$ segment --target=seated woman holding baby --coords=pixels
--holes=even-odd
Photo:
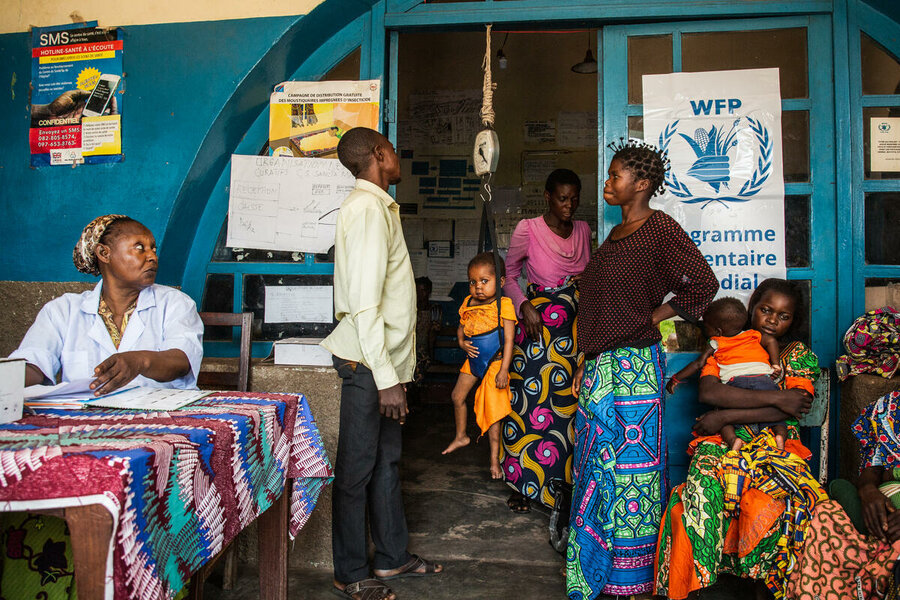
[[[795,418],[808,410],[814,393],[813,383],[819,374],[818,357],[803,343],[793,338],[804,312],[802,297],[794,284],[782,279],[765,279],[750,297],[746,332],[724,332],[750,335],[763,344],[760,362],[768,362],[765,346],[768,339],[776,339],[779,352],[777,369],[771,369],[778,382],[776,389],[758,389],[769,385],[736,385],[734,379],[723,383],[717,358],[711,355],[702,369],[699,385],[699,402],[718,408],[701,416],[694,427],[696,436],[687,450],[692,456],[686,482],[673,489],[662,523],[656,559],[656,593],[678,600],[715,583],[720,572],[763,581],[775,598],[781,598],[804,544],[804,535],[815,505],[827,497],[806,464],[811,454],[798,440]],[[756,593],[762,597],[766,591],[759,585]],[[710,331],[716,337],[733,337]]]

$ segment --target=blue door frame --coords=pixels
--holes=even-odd
[[[808,71],[808,98],[782,100],[782,110],[801,110],[809,112],[809,148],[832,148],[834,141],[834,113],[831,68],[831,20],[825,15],[772,18],[609,26],[600,31],[604,73],[600,85],[601,140],[598,172],[603,173],[612,157],[605,144],[628,136],[627,117],[642,116],[642,105],[628,103],[627,41],[632,36],[672,35],[673,72],[682,72],[681,57],[682,35],[689,33],[803,28],[807,31]],[[836,356],[838,331],[835,319],[837,301],[835,279],[835,226],[834,156],[832,152],[810,152],[810,182],[785,183],[785,194],[810,196],[810,263],[808,267],[787,269],[789,280],[810,280],[811,297],[817,299],[810,313],[811,343],[823,364],[831,364]],[[688,458],[678,449],[687,447],[694,418],[705,410],[696,402],[696,387],[680,385],[675,394],[667,399],[667,421],[669,442],[673,452],[670,456],[670,477],[675,482],[684,478]],[[619,220],[618,208],[602,207],[599,221],[604,237]],[[675,372],[697,356],[692,353],[672,353],[667,355],[668,371]],[[810,68],[814,64],[823,64],[818,68]]]

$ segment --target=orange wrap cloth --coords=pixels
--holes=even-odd
[[[474,411],[482,436],[492,424],[502,419],[511,412],[511,392],[508,384],[504,390],[497,389],[495,381],[502,362],[499,357],[490,364],[475,393]],[[459,310],[460,319],[465,335],[470,336],[482,334],[498,327],[497,302],[470,306],[471,296],[467,296]],[[500,303],[500,317],[505,321],[517,322],[516,315],[511,299],[503,296]],[[468,358],[460,369],[461,373],[472,375]]]
[[[475,392],[474,412],[482,435],[489,429],[492,424],[502,419],[511,412],[511,392],[509,386],[501,390],[496,388],[495,379],[501,365],[501,360],[496,360],[489,365],[488,369]],[[459,370],[463,373],[471,374],[468,359]]]

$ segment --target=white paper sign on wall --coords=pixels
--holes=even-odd
[[[226,246],[230,247],[318,253],[327,252],[334,243],[336,217],[340,205],[355,186],[355,178],[335,159],[232,155]]]

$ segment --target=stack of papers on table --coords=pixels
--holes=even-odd
[[[123,388],[102,396],[95,396],[90,387],[95,378],[85,378],[51,386],[37,385],[25,388],[24,398],[26,407],[35,408],[75,409],[90,406],[144,410],[175,410],[206,396],[210,393],[197,390],[180,390],[134,386]]]
[[[24,403],[26,407],[37,408],[79,408],[86,402],[96,398],[89,386],[95,378],[84,378],[54,385],[35,385],[24,388]]]

